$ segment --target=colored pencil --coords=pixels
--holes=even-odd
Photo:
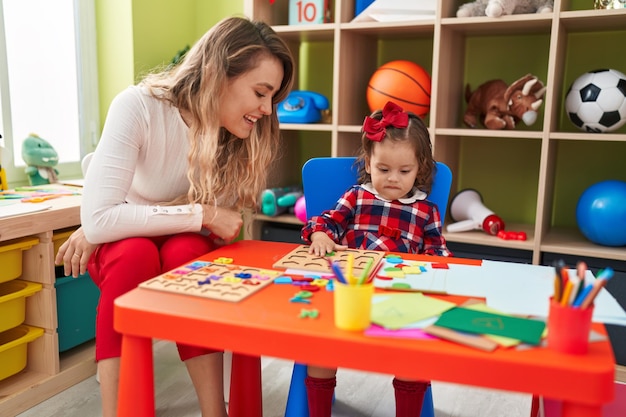
[[[336,262],[332,262],[331,264],[331,268],[337,279],[340,283],[346,284],[348,283],[345,278],[339,266]]]
[[[348,283],[351,284],[355,284],[353,274],[353,267],[354,257],[352,253],[348,253],[347,256],[347,260],[345,277]]]
[[[365,283],[373,264],[373,258],[369,258],[367,262],[359,279],[357,283],[357,285],[361,285]]]
[[[593,302],[596,297],[600,291],[606,284],[609,279],[613,276],[613,272],[612,268],[606,268],[598,273],[598,276],[591,289],[581,302],[580,307],[583,308],[588,308]]]

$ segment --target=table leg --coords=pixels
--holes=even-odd
[[[244,355],[233,352],[232,357],[231,382],[230,386],[229,409],[229,417],[263,417],[262,397],[261,366],[260,357]]]
[[[602,406],[594,406],[571,402],[563,401],[562,406],[562,417],[602,417]]]
[[[152,339],[127,335],[123,335],[120,363],[120,376],[118,394],[118,417],[155,417],[154,381],[154,375],[152,345]]]

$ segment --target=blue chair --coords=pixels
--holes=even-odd
[[[334,207],[337,201],[349,187],[357,183],[358,177],[358,171],[355,165],[356,157],[320,157],[307,160],[302,169],[302,177],[307,217],[321,214],[325,210]],[[286,406],[285,417],[309,417],[308,402],[304,380],[307,374],[306,364],[294,363],[291,382]],[[446,214],[452,179],[452,174],[450,168],[441,162],[436,162],[437,170],[431,192],[427,198],[438,205],[441,216],[442,226]],[[431,388],[429,387],[425,395],[421,413],[421,417],[434,417],[434,408]]]

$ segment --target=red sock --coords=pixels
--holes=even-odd
[[[395,393],[396,409],[396,417],[420,417],[425,392],[430,384],[430,381],[404,381],[393,378],[393,385]]]
[[[308,400],[309,417],[330,417],[333,399],[334,391],[336,384],[336,378],[318,378],[307,376],[305,379],[305,384],[307,392]]]

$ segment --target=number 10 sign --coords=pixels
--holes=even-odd
[[[330,11],[329,0],[290,0],[289,7],[289,25],[318,24],[330,22]]]

